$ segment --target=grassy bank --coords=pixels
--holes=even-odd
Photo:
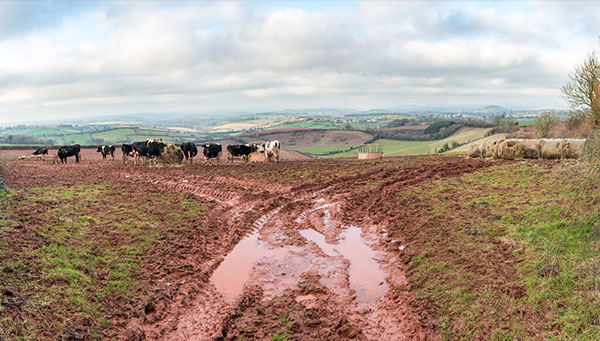
[[[57,339],[62,334],[77,330],[93,339],[106,338],[113,326],[124,321],[131,312],[133,301],[145,294],[148,276],[144,274],[144,264],[159,240],[181,233],[187,222],[202,219],[203,204],[167,193],[147,193],[142,197],[118,185],[82,185],[80,186],[42,187],[10,191],[8,200],[0,200],[2,214],[0,222],[0,294],[4,300],[26,300],[16,307],[0,305],[0,339]],[[21,318],[14,318],[15,311],[19,312]]]
[[[555,163],[547,165],[512,164],[486,169],[452,179],[436,181],[404,195],[418,202],[427,204],[417,230],[404,231],[409,245],[415,251],[409,263],[409,277],[417,297],[438,319],[437,325],[444,339],[470,339],[481,337],[499,340],[517,339],[596,340],[600,338],[600,248],[600,224],[597,219],[600,212],[600,191],[593,189],[578,192],[580,168]]]

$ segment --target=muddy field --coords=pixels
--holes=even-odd
[[[489,165],[483,161],[454,158],[399,159],[376,163],[337,161],[283,162],[279,164],[159,167],[124,165],[120,162],[92,160],[94,153],[84,152],[80,165],[55,165],[37,161],[12,162],[2,170],[7,186],[22,188],[49,185],[77,185],[99,183],[116,183],[131,191],[143,189],[173,192],[211,202],[210,211],[201,225],[199,245],[183,246],[200,251],[182,257],[181,252],[173,253],[178,259],[163,259],[162,264],[176,262],[187,269],[173,274],[151,268],[153,261],[146,265],[152,273],[146,313],[123,324],[121,336],[188,340],[233,339],[242,336],[264,339],[276,333],[302,339],[338,339],[425,338],[431,330],[423,327],[425,317],[411,305],[412,299],[404,273],[404,265],[398,256],[405,246],[401,235],[392,235],[384,221],[374,222],[369,215],[369,208],[390,192],[437,178],[459,175]],[[279,174],[293,174],[304,169],[330,175],[326,182],[299,174],[292,179]]]
[[[12,161],[3,163],[1,176],[8,187],[21,191],[44,186],[79,186],[109,184],[118,192],[134,193],[121,200],[152,207],[151,195],[167,193],[196,201],[204,207],[204,213],[183,223],[184,231],[165,239],[150,248],[138,274],[147,285],[123,308],[124,312],[110,318],[109,327],[102,331],[101,338],[189,340],[236,340],[240,339],[307,340],[366,340],[441,339],[439,322],[431,299],[415,296],[409,274],[411,258],[421,253],[417,242],[420,229],[439,227],[421,221],[431,206],[411,195],[419,187],[439,179],[450,179],[492,166],[502,165],[507,163],[456,157],[408,157],[359,162],[355,160],[288,161],[277,164],[244,164],[164,166],[136,166],[115,161],[101,161],[87,150],[80,165],[58,165],[36,161]],[[497,252],[482,251],[481,258],[495,264],[496,281],[511,282],[514,278],[514,257],[500,242],[494,241]],[[20,217],[19,233],[32,232],[36,227],[36,218]],[[80,321],[83,333],[90,328],[89,321]],[[522,297],[523,288],[515,287],[515,296]],[[158,224],[167,223],[159,213]],[[431,235],[433,243],[442,235]],[[44,207],[37,207],[37,214],[43,213]],[[478,213],[483,216],[491,214],[485,210]],[[448,199],[440,195],[435,201]]]

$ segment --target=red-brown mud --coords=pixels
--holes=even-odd
[[[116,161],[94,161],[87,153],[80,164],[58,165],[34,161],[14,161],[4,167],[2,176],[6,184],[14,188],[64,184],[118,183],[126,187],[178,192],[185,196],[202,198],[212,203],[206,219],[199,227],[198,237],[188,239],[190,246],[178,241],[176,247],[168,245],[145,268],[152,279],[149,294],[119,333],[122,339],[204,340],[267,339],[277,336],[301,340],[343,340],[347,339],[372,340],[435,339],[439,337],[415,301],[405,274],[405,262],[400,256],[404,245],[401,234],[392,239],[387,235],[389,219],[411,215],[416,208],[408,205],[403,212],[383,212],[381,203],[399,190],[437,179],[461,175],[494,164],[490,161],[466,159],[459,157],[420,157],[387,159],[377,162],[356,162],[336,160],[283,162],[279,164],[246,165],[238,163],[233,165],[137,166]]]

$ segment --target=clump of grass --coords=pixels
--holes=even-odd
[[[289,332],[289,327],[290,329],[289,322],[287,316],[283,315],[278,317],[279,322],[280,322],[283,326],[271,336],[272,341],[285,341],[289,340],[292,335]]]

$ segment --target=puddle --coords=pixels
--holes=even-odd
[[[368,303],[375,299],[383,296],[387,291],[387,285],[385,281],[385,274],[381,269],[376,260],[376,253],[367,245],[362,237],[360,228],[351,225],[342,234],[342,239],[336,248],[340,253],[350,261],[350,287],[355,290],[357,303]]]
[[[377,254],[369,247],[361,236],[361,229],[355,226],[351,225],[341,234],[339,244],[330,244],[325,241],[325,237],[317,231],[310,229],[299,231],[302,236],[309,240],[315,242],[328,256],[337,256],[341,255],[350,261],[349,277],[351,289],[355,290],[356,294],[356,301],[360,304],[364,304],[369,303],[375,299],[383,296],[388,289],[385,280],[385,274],[381,269],[375,259]]]
[[[242,291],[243,286],[249,277],[252,265],[265,256],[275,252],[265,242],[258,240],[258,232],[254,232],[240,241],[213,273],[212,279],[215,286],[225,297],[235,299]]]
[[[376,260],[376,253],[370,248],[362,237],[360,228],[350,225],[341,233],[339,242],[335,244],[328,243],[322,234],[312,229],[299,230],[300,234],[309,241],[313,241],[327,255],[334,258],[322,258],[300,246],[288,246],[281,248],[273,248],[267,242],[260,240],[258,230],[241,240],[226,257],[212,275],[212,281],[219,292],[228,299],[235,299],[241,294],[244,284],[252,277],[264,286],[264,290],[274,293],[281,291],[297,282],[300,274],[310,267],[324,269],[331,265],[335,268],[339,265],[342,257],[349,260],[349,276],[350,288],[356,292],[356,300],[359,305],[368,304],[383,296],[388,288],[385,282],[385,275]],[[333,272],[340,275],[344,274],[345,270],[340,269]],[[322,278],[324,283],[331,279],[327,276]]]
[[[321,249],[326,254],[330,256],[339,256],[340,254],[336,249],[336,244],[331,244],[326,242],[325,237],[320,233],[312,229],[308,229],[304,230],[300,230],[299,232],[302,236],[308,240],[316,243]]]

